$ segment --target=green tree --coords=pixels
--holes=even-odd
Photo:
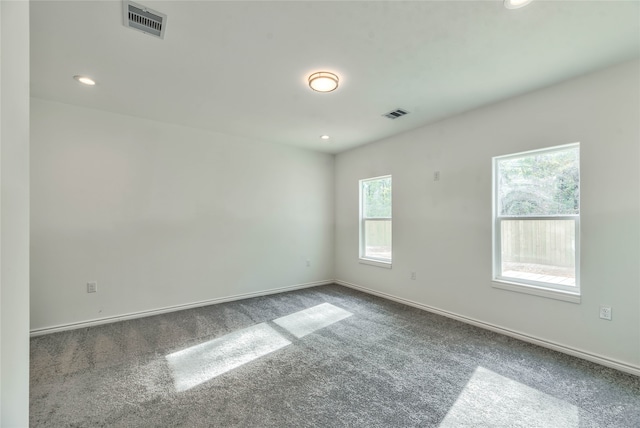
[[[391,185],[391,177],[367,181],[363,183],[364,209],[364,216],[368,218],[387,218],[391,217],[392,202]]]
[[[521,157],[498,160],[499,200],[499,210],[501,215],[515,216],[522,215],[570,215],[579,213],[579,148],[570,149],[527,155]]]

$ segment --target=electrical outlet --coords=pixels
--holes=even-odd
[[[306,261],[306,267],[310,267],[311,266],[311,262],[308,258]]]
[[[435,171],[433,175],[433,180],[435,181],[439,181],[440,179],[440,171]]]
[[[416,272],[411,272],[411,280],[416,280]]]
[[[97,281],[91,281],[87,283],[87,293],[96,293],[97,291]]]
[[[608,320],[612,320],[612,310],[610,306],[600,306],[600,318],[603,319]]]

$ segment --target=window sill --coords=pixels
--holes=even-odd
[[[581,294],[550,289],[519,283],[496,279],[493,279],[492,286],[494,288],[527,294],[558,300],[579,304],[581,303]]]
[[[369,259],[360,258],[359,261],[360,264],[364,264],[388,269],[392,269],[392,263],[390,262],[386,262]]]

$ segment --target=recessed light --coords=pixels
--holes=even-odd
[[[331,138],[327,135],[323,135],[319,137],[322,138],[320,139],[327,140]]]
[[[318,92],[330,92],[335,90],[338,86],[339,80],[338,76],[332,73],[328,72],[317,72],[309,75],[308,81],[310,88]]]
[[[76,75],[72,77],[77,81],[85,85],[92,86],[96,84],[96,82],[92,79],[88,77],[79,75]]]
[[[533,0],[504,0],[504,6],[508,9],[515,9],[523,7],[529,4]]]

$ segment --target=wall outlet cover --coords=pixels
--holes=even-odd
[[[97,281],[89,281],[91,282],[87,282],[87,293],[96,293],[97,291]]]
[[[600,318],[603,319],[608,320],[612,320],[612,310],[610,306],[600,306]]]

